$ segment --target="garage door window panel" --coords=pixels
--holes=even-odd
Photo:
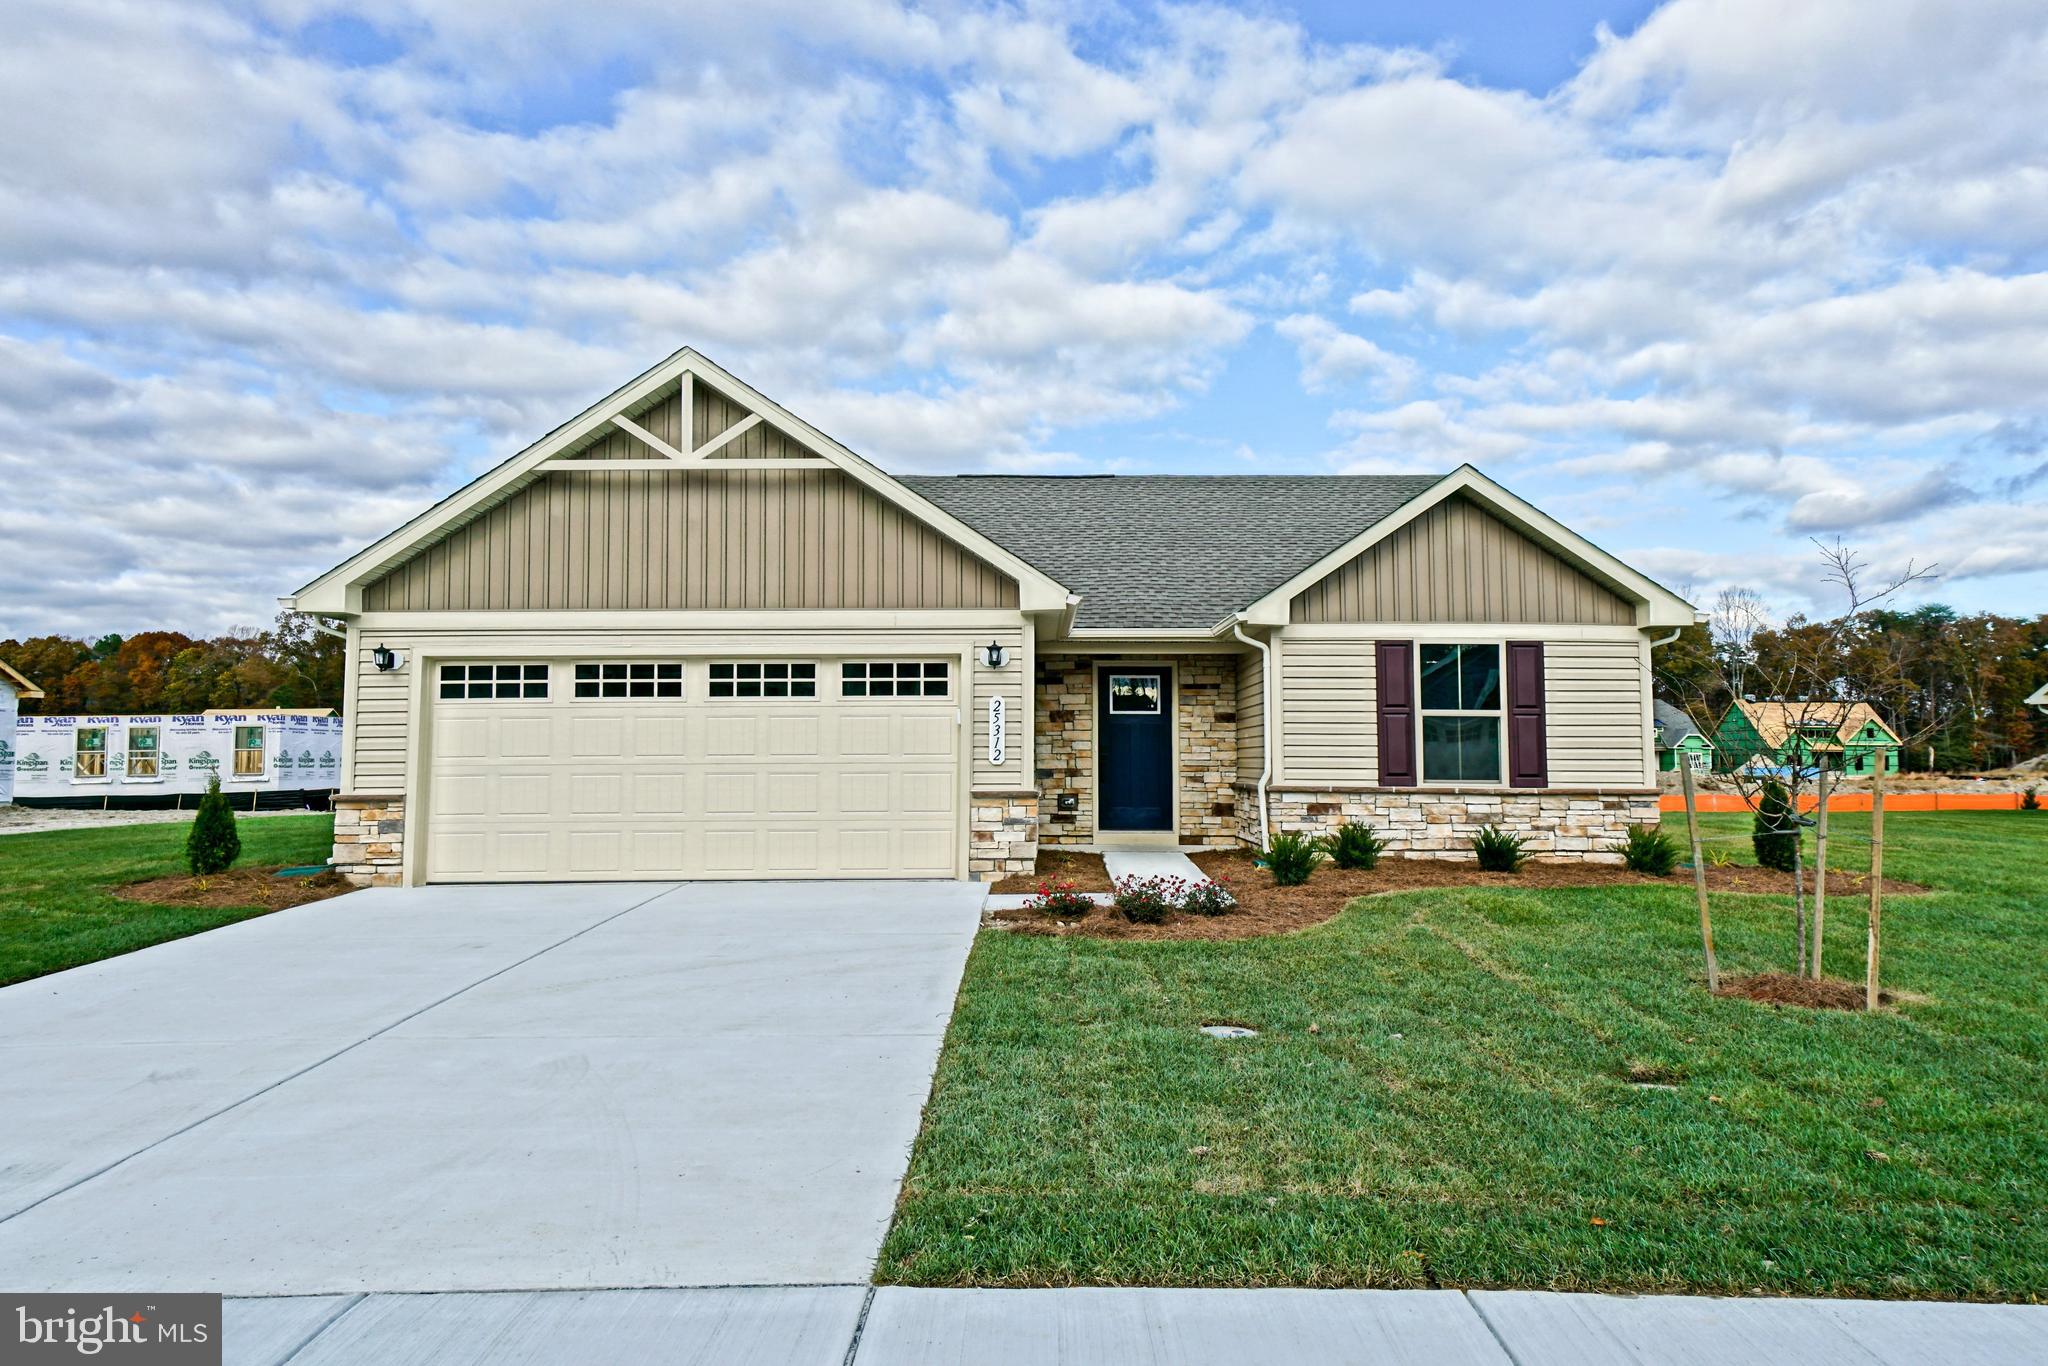
[[[443,700],[546,700],[549,695],[549,665],[522,662],[490,664],[446,664],[439,666],[438,695]]]
[[[677,662],[604,661],[579,663],[574,666],[574,696],[580,700],[651,699],[681,699],[683,695],[683,665]]]
[[[945,661],[850,661],[842,665],[842,695],[851,698],[876,698],[947,697],[950,690],[950,667]]]
[[[816,665],[812,663],[753,661],[712,662],[708,672],[708,695],[715,699],[810,699],[816,697]]]

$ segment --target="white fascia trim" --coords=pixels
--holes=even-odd
[[[811,447],[862,484],[998,567],[1018,581],[1022,610],[1053,610],[1066,606],[1068,590],[1016,556],[904,486],[839,443],[719,367],[687,346],[568,422],[319,577],[285,600],[297,611],[344,615],[360,613],[362,584],[525,480],[538,466],[611,423],[613,415],[633,410],[667,385],[686,375],[702,380]]]
[[[1700,614],[1696,608],[1468,465],[1461,466],[1341,547],[1323,557],[1247,608],[1241,616],[1251,624],[1287,625],[1292,598],[1455,493],[1466,493],[1524,533],[1638,603],[1637,626],[1641,628],[1693,625]]]

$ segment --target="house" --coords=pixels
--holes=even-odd
[[[15,735],[19,701],[23,699],[40,700],[45,694],[21,673],[0,660],[0,805],[10,804],[14,798],[16,763]]]
[[[1659,700],[1654,702],[1652,711],[1659,770],[1668,772],[1677,770],[1681,762],[1696,771],[1703,772],[1712,768],[1714,750],[1712,743],[1700,732],[1685,710]]]
[[[1714,743],[1718,764],[1726,771],[1760,764],[1770,767],[1826,767],[1846,774],[1869,774],[1882,762],[1885,772],[1898,772],[1900,738],[1867,702],[1820,700],[1756,700],[1745,697],[1732,705],[1717,728]]]
[[[1458,856],[1481,823],[1517,830],[1542,857],[1602,858],[1630,824],[1656,821],[1649,651],[1696,615],[1689,605],[1468,466],[1441,476],[894,478],[696,352],[684,349],[284,600],[345,632],[350,662],[334,863],[357,882],[882,876],[991,879],[1032,868],[1039,845],[1261,845],[1268,832],[1368,819],[1400,850]]]
[[[122,713],[20,717],[10,729],[17,770],[16,799],[25,806],[138,809],[188,806],[215,775],[239,808],[317,806],[337,787],[344,726],[331,709],[211,709],[198,713]]]

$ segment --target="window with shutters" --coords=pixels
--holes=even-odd
[[[1422,781],[1429,783],[1500,783],[1503,775],[1501,646],[1494,644],[1423,644],[1418,644],[1417,711],[1419,719]]]

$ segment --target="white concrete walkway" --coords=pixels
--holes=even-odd
[[[1524,1292],[1084,1289],[1007,1291],[935,1290],[844,1286],[523,1294],[384,1295],[229,1301],[224,1326],[228,1366],[337,1366],[374,1360],[384,1366],[536,1366],[602,1360],[613,1366],[682,1362],[743,1366],[1329,1366],[1390,1362],[1429,1366],[1777,1366],[2004,1366],[2048,1360],[2048,1307],[1853,1301],[1622,1297]]]
[[[12,1290],[185,1289],[256,1295],[866,1281],[891,1215],[983,897],[977,884],[894,882],[436,888],[365,892],[286,911],[0,990],[0,1287]]]

